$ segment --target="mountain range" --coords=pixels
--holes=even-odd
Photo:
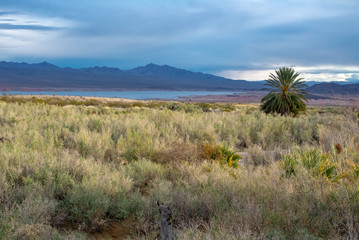
[[[351,84],[341,84],[333,82],[329,82],[331,83],[322,83],[316,84],[306,89],[310,93],[323,94],[336,95],[358,95],[359,93],[359,83]]]
[[[9,89],[13,90],[30,89],[51,89],[74,90],[138,90],[198,90],[221,91],[252,90],[261,90],[264,86],[264,82],[251,82],[243,80],[232,80],[221,77],[203,73],[184,70],[165,65],[161,66],[154,64],[150,64],[129,70],[121,70],[117,68],[103,67],[95,67],[75,69],[73,68],[62,68],[46,62],[35,64],[7,62],[0,62],[0,89]]]
[[[193,90],[198,91],[202,90],[211,91],[257,91],[262,89],[266,86],[264,81],[255,81],[233,80],[209,74],[198,72],[194,72],[165,65],[160,66],[152,63],[145,66],[137,67],[130,70],[121,70],[117,68],[107,67],[97,67],[81,68],[77,69],[68,67],[64,68],[45,62],[34,64],[10,62],[1,61],[0,64],[0,90],[85,90],[94,91],[99,90],[110,91],[133,90]],[[311,93],[332,94],[359,94],[359,83],[353,84],[325,83],[306,82],[310,87],[306,90]]]

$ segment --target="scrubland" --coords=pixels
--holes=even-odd
[[[156,199],[172,207],[175,234],[177,239],[359,239],[359,136],[358,113],[351,109],[339,108],[309,108],[307,114],[294,118],[262,114],[256,106],[247,106],[224,104],[204,104],[147,102],[116,104],[73,102],[64,102],[60,99],[36,100],[23,100],[5,96],[0,98],[0,137],[6,137],[0,144],[0,239],[86,239],[91,233],[100,232],[112,221],[132,223],[131,235],[125,236],[130,239],[156,239],[159,235],[159,215]],[[241,159],[237,152],[248,152],[246,159]]]

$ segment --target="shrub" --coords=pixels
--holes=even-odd
[[[52,229],[49,225],[37,224],[24,224],[17,229],[15,233],[15,239],[18,240],[44,240],[51,239],[52,237]]]
[[[279,162],[279,166],[284,170],[285,177],[291,177],[291,176],[296,174],[296,166],[298,165],[298,161],[294,154],[288,154],[286,155],[284,155],[282,161]]]
[[[271,161],[266,154],[266,153],[260,146],[256,145],[254,145],[248,149],[248,161],[249,163],[257,166],[260,165],[269,164]]]
[[[144,190],[144,188],[151,186],[152,183],[155,179],[163,177],[165,170],[163,166],[159,164],[157,164],[145,159],[141,159],[141,160],[133,162],[132,163],[128,165],[126,169],[129,175],[133,178],[136,185],[139,189]]]
[[[338,167],[333,161],[331,156],[316,149],[311,149],[307,150],[301,150],[296,153],[292,153],[288,155],[283,157],[283,159],[280,163],[280,165],[285,172],[285,175],[288,176],[295,175],[296,170],[296,166],[299,164],[315,176],[320,177],[325,177],[329,179],[336,179],[338,176]]]
[[[87,190],[81,187],[74,187],[68,194],[65,201],[65,206],[68,211],[72,221],[79,224],[83,230],[94,232],[99,230],[100,226],[104,224],[102,220],[110,205],[110,201],[103,191],[99,189],[95,189]]]
[[[203,144],[200,150],[201,152],[201,157],[204,159],[213,160],[217,161],[222,164],[227,165],[231,167],[236,168],[241,158],[241,156],[234,151],[230,149],[227,145],[219,145]]]
[[[191,162],[195,162],[199,160],[199,157],[198,148],[196,145],[185,142],[177,141],[171,143],[165,144],[164,148],[159,150],[154,153],[151,159],[155,162],[162,163],[168,163],[177,164],[183,161]]]
[[[101,132],[102,130],[102,125],[100,120],[98,119],[90,119],[88,123],[88,127],[90,131],[94,131]]]

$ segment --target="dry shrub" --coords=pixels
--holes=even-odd
[[[151,159],[155,162],[160,163],[178,163],[182,161],[193,162],[198,161],[199,157],[198,147],[196,145],[185,142],[180,141],[176,141],[176,142],[169,143],[165,148],[159,151],[155,152],[153,158]]]
[[[152,185],[151,183],[157,179],[162,179],[166,172],[166,170],[163,165],[144,159],[139,160],[131,162],[132,163],[126,166],[127,173],[134,181],[135,187],[139,188],[140,190]]]
[[[277,149],[276,150],[266,151],[262,149],[259,145],[255,145],[248,148],[248,163],[257,166],[262,165],[266,165],[272,163],[281,159],[281,151]]]
[[[52,226],[41,224],[24,224],[17,229],[11,238],[7,238],[5,239],[24,240],[47,240],[54,239],[79,240],[83,240],[87,239],[86,235],[77,231],[70,232],[66,231],[66,232],[62,231],[61,234],[57,229],[50,227]]]
[[[76,147],[76,142],[74,138],[74,133],[70,130],[63,128],[65,129],[62,129],[59,135],[57,140],[64,148],[73,149]]]
[[[52,226],[41,224],[24,224],[17,229],[15,233],[15,239],[18,240],[45,240],[52,239],[53,231],[51,227]]]
[[[112,162],[121,160],[119,158],[119,154],[117,150],[118,149],[112,148],[108,148],[105,152],[104,156],[104,160],[108,162]]]
[[[229,226],[222,223],[219,224],[216,222],[212,224],[194,223],[189,227],[185,228],[177,233],[177,238],[183,240],[204,239],[208,239],[212,240],[216,239],[235,240],[250,240],[263,239],[265,236],[260,236],[248,230],[240,231],[241,230],[232,231],[229,228],[234,225],[231,222]]]
[[[341,144],[337,143],[336,145],[335,143],[335,147],[337,154],[340,154],[341,153],[343,148]]]
[[[331,146],[335,143],[339,143],[340,144],[344,142],[337,137],[339,137],[340,131],[336,130],[331,130],[325,127],[321,126],[320,126],[318,130],[319,136],[319,143],[321,147],[322,147],[324,151],[329,151],[331,150]]]
[[[267,164],[271,161],[267,158],[266,153],[260,146],[256,145],[253,145],[255,146],[249,148],[248,151],[248,163],[252,164],[257,166],[258,165],[262,165]]]
[[[219,160],[223,157],[223,155],[220,150],[216,145],[208,144],[202,144],[200,147],[200,156],[202,159],[206,159]]]
[[[35,224],[39,223],[42,224],[47,224],[50,220],[55,210],[56,205],[55,201],[46,198],[42,196],[38,196],[35,194],[42,194],[39,190],[31,192],[31,195],[27,195],[23,201],[18,207],[17,212],[17,217],[21,223]]]
[[[342,148],[354,148],[358,144],[359,140],[358,136],[359,132],[358,124],[354,120],[350,119],[339,119],[336,121],[330,122],[326,125],[318,125],[318,129],[319,143],[323,150],[327,152],[331,151],[334,146],[336,149],[336,144],[340,144]]]

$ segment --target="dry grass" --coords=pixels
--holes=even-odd
[[[0,142],[0,239],[86,239],[86,233],[96,233],[107,226],[109,221],[121,222],[134,218],[137,231],[131,237],[135,239],[155,239],[158,235],[158,210],[155,203],[159,200],[170,205],[173,210],[175,231],[179,239],[357,239],[359,230],[357,218],[359,211],[358,181],[359,177],[359,131],[357,114],[341,109],[310,109],[307,115],[291,118],[263,114],[253,107],[226,105],[189,104],[185,105],[164,105],[155,102],[150,106],[108,106],[104,103],[89,107],[79,103],[62,107],[53,103],[60,100],[50,98],[43,102],[6,99],[0,102],[0,135],[12,140]],[[249,151],[248,162],[234,169],[235,151]]]

